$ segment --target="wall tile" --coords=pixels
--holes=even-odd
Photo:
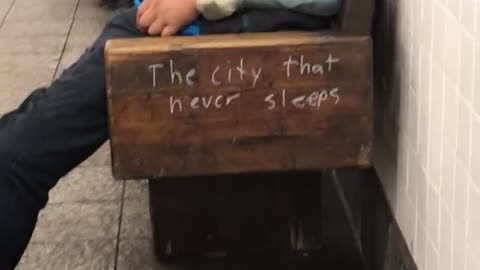
[[[457,158],[464,167],[468,170],[470,167],[471,138],[472,120],[472,113],[470,109],[466,103],[462,98],[459,102],[459,108],[457,134],[457,141],[458,147],[457,154]]]
[[[432,69],[432,86],[431,88],[432,92],[430,96],[431,100],[430,102],[431,106],[429,123],[430,121],[430,130],[429,134],[430,136],[428,152],[429,157],[428,170],[429,178],[430,182],[436,189],[440,189],[442,168],[443,148],[443,141],[444,137],[438,135],[443,133],[444,109],[444,82],[441,69],[437,66],[433,64]]]
[[[478,37],[480,37],[480,5],[477,0],[476,2],[475,0],[476,10],[475,18],[476,22],[475,25],[475,30],[477,34]]]
[[[478,256],[474,255],[472,251],[469,250],[467,254],[467,270],[480,270],[480,264],[478,261]]]
[[[420,87],[420,82],[421,54],[421,49],[420,42],[417,40],[413,39],[412,42],[412,51],[411,72],[411,80],[410,84],[414,91],[416,93]]]
[[[417,226],[417,234],[414,253],[413,255],[419,270],[425,269],[426,263],[426,248],[427,242],[425,228],[422,226]]]
[[[439,270],[439,258],[438,254],[433,245],[430,241],[429,241],[427,245],[426,256],[426,264],[425,269],[432,270]]]
[[[399,210],[400,205],[405,205],[404,201],[405,202],[408,198],[408,188],[409,180],[408,182],[409,170],[408,166],[409,160],[408,135],[405,133],[400,133],[399,152],[399,156],[397,170],[397,177],[396,175],[397,181],[396,200],[402,203],[396,204],[397,208],[395,212],[397,214]]]
[[[475,52],[475,59],[474,63],[475,67],[474,74],[474,88],[473,86],[474,105],[475,111],[477,115],[480,115],[480,76],[477,74],[480,74],[480,30],[478,30],[479,34],[478,33],[479,36],[476,41]],[[477,5],[480,6],[480,4]]]
[[[440,270],[452,270],[452,262],[453,248],[452,244],[453,232],[453,219],[451,215],[445,207],[441,207],[441,215],[440,232],[441,230],[440,239],[439,253],[440,257]]]
[[[478,208],[480,205],[480,190],[472,186],[469,191],[469,207],[468,224],[467,235],[468,243],[474,252],[480,257],[480,242],[478,241],[480,238],[480,216],[478,213]]]
[[[418,141],[419,135],[419,108],[418,97],[413,90],[412,88],[409,92],[408,90],[409,98],[409,103],[408,110],[409,108],[408,123],[406,128],[406,132],[411,139],[411,146],[413,151],[412,156],[416,156],[416,155],[418,151],[419,139]]]
[[[399,43],[406,47],[411,43],[412,31],[412,18],[413,14],[409,9],[409,1],[399,1],[398,8],[398,23],[400,29],[399,30]]]
[[[456,179],[456,164],[454,152],[448,145],[444,145],[444,157],[442,163],[443,164],[442,173],[441,199],[447,209],[451,212],[453,212],[455,187]]]
[[[480,117],[474,117],[473,121],[472,132],[472,145],[471,150],[472,148],[471,167],[471,174],[474,185],[478,188],[480,188]]]
[[[480,253],[480,242],[471,239],[480,239],[480,216],[477,212],[480,207],[480,136],[480,0],[381,0],[392,4],[388,18],[398,18],[396,38],[396,57],[384,62],[395,66],[400,84],[399,121],[394,123],[385,118],[382,126],[400,130],[399,143],[400,150],[391,164],[382,164],[386,168],[398,166],[396,190],[388,190],[396,208],[396,216],[420,270],[475,270]]]
[[[445,46],[444,57],[444,67],[448,77],[450,78],[455,86],[457,86],[459,82],[460,78],[460,50],[461,34],[458,22],[454,17],[450,16],[446,16],[445,38],[444,42]],[[457,0],[453,0],[456,2],[461,2]]]
[[[476,256],[473,251],[469,249],[467,253],[467,263],[466,261],[467,266],[466,269],[469,270],[480,270],[480,265],[477,254]]]
[[[412,29],[412,36],[413,40],[419,43],[420,43],[421,39],[420,37],[422,32],[421,24],[423,12],[423,8],[425,0],[417,0],[415,6],[411,8],[413,13],[412,22],[414,26]]]
[[[417,91],[420,102],[419,121],[419,161],[422,167],[426,170],[428,169],[428,158],[429,140],[430,136],[429,133],[430,123],[429,119],[430,113],[430,108],[431,78],[431,60],[430,53],[424,49],[422,49],[421,56],[420,84],[420,87]]]
[[[445,90],[444,127],[445,144],[449,144],[454,150],[454,153],[456,153],[457,133],[458,111],[458,96],[457,98],[458,87],[455,86],[450,79],[447,78],[445,81]]]
[[[434,1],[433,18],[433,47],[432,51],[434,58],[438,63],[438,65],[443,64],[443,55],[445,48],[444,39],[445,41],[445,24],[446,22],[445,18],[445,14],[443,10],[443,6],[436,1]]]
[[[465,269],[466,267],[466,254],[467,248],[466,250],[467,245],[465,239],[465,235],[466,235],[464,223],[463,224],[457,221],[455,221],[454,233],[453,242],[453,270],[471,270],[469,269]]]
[[[460,82],[460,92],[462,96],[468,100],[472,100],[473,96],[474,70],[474,52],[475,46],[473,36],[465,31],[461,31],[461,51]]]
[[[423,11],[421,23],[421,27],[422,31],[421,32],[422,42],[425,47],[430,51],[432,50],[432,39],[433,11],[433,5],[432,7],[433,0],[423,0]]]
[[[458,161],[456,164],[456,176],[454,202],[454,210],[453,215],[455,221],[461,223],[462,225],[466,223],[467,217],[467,200],[468,188],[469,178],[468,173],[465,167]]]
[[[462,2],[461,22],[466,29],[471,33],[473,33],[475,29],[475,1],[477,0],[463,0],[458,2]]]
[[[399,101],[398,116],[398,129],[399,133],[409,133],[408,129],[409,127],[409,120],[410,114],[409,112],[411,104],[410,102],[411,96],[410,92],[411,92],[410,88],[406,85],[408,80],[409,72],[407,71],[400,71],[401,75],[402,85],[400,89],[410,89],[406,91],[399,91],[398,95]],[[406,146],[410,145],[411,137],[406,134],[404,134],[408,136],[408,144],[404,145]],[[405,65],[410,65],[408,62],[404,62]],[[410,59],[410,57],[405,57],[404,60],[407,58]],[[403,52],[406,53],[408,52]]]
[[[413,151],[409,151],[409,158],[408,179],[411,179],[411,181],[409,180],[407,187],[407,195],[409,199],[411,202],[415,202],[417,196],[417,192],[419,179],[423,178],[422,177],[422,170],[420,166],[416,161]]]
[[[439,194],[432,185],[428,185],[427,190],[428,194],[427,199],[427,218],[426,223],[427,235],[429,240],[432,244],[436,251],[439,249],[440,235],[439,236],[440,224],[440,207]]]
[[[461,1],[457,0],[447,0],[447,6],[449,10],[453,15],[456,19],[459,18],[460,18],[461,12]]]
[[[401,204],[399,206],[399,210],[397,216],[396,216],[399,221],[399,224],[404,235],[405,240],[410,251],[413,255],[415,245],[416,223],[416,207],[414,203],[410,202],[410,200],[406,200]]]
[[[426,177],[424,171],[420,167],[420,170],[416,178],[412,178],[417,181],[417,191],[416,195],[417,201],[417,216],[419,220],[420,221],[416,223],[421,225],[424,226],[426,225],[427,209],[427,182]]]

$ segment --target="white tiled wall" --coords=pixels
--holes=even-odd
[[[375,164],[386,192],[408,245],[420,270],[480,270],[480,0],[383,0],[382,12],[387,19],[380,22],[392,25],[395,50],[391,60],[394,66],[393,85],[399,87],[385,90],[398,93],[382,94],[378,102],[382,115],[377,123]],[[383,130],[395,130],[399,138],[391,139]],[[391,98],[400,100],[397,109],[384,104],[393,104]]]

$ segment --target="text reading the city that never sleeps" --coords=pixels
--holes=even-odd
[[[296,109],[320,108],[327,100],[337,104],[341,101],[341,89],[337,87],[329,87],[325,89],[310,89],[308,93],[294,94],[286,88],[272,90],[261,97],[265,110],[283,109],[289,107]],[[237,82],[242,82],[252,89],[256,88],[264,73],[264,69],[260,66],[254,67],[246,65],[248,59],[240,58],[238,62],[226,61],[225,65],[212,66],[211,70],[203,71],[201,76],[208,76],[209,84],[214,87],[222,87]],[[173,94],[169,96],[169,113],[173,115],[188,110],[219,110],[240,102],[245,92],[235,92],[201,95],[203,94],[189,96],[188,99],[178,97]],[[278,73],[286,79],[306,76],[324,76],[335,71],[335,67],[342,60],[331,53],[323,61],[313,63],[303,55],[295,56],[288,56],[280,62]],[[170,59],[162,63],[149,64],[147,68],[151,78],[151,86],[154,88],[169,87],[159,82],[160,76],[168,76],[167,82],[172,86],[196,87],[197,78],[199,71],[195,68],[179,69],[175,63],[175,59]]]

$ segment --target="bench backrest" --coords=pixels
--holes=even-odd
[[[375,5],[375,0],[343,0],[343,5],[341,11],[338,15],[336,19],[335,26],[340,33],[351,35],[370,35],[372,27],[373,17]]]

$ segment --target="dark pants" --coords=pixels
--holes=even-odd
[[[49,87],[35,90],[16,110],[3,116],[0,120],[0,270],[13,269],[20,259],[31,237],[40,210],[45,207],[48,200],[48,193],[56,184],[58,180],[91,155],[108,139],[104,60],[104,49],[106,41],[113,38],[144,36],[135,26],[136,10],[132,9],[115,16],[108,24],[93,46],[86,51],[77,62],[70,67]]]

